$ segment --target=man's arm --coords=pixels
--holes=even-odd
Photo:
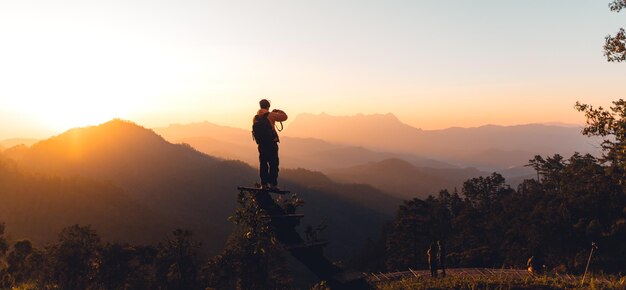
[[[281,110],[275,109],[268,115],[268,119],[271,121],[278,122],[286,121],[288,118],[287,114],[283,111]]]

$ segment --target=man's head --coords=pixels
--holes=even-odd
[[[260,104],[260,108],[265,109],[269,109],[270,107],[270,103],[267,99],[263,99],[258,103]]]

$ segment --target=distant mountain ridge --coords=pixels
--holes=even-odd
[[[505,126],[488,125],[472,128],[460,128],[456,127],[440,130],[422,130],[403,123],[392,114],[378,115],[334,116],[323,114],[318,115],[302,114],[289,123],[284,135],[295,137],[315,136],[325,141],[348,145],[357,145],[376,150],[415,154],[463,166],[474,166],[487,169],[505,168],[521,165],[519,155],[524,154],[528,156],[526,160],[530,159],[537,154],[552,154],[559,153],[567,156],[573,152],[598,153],[599,139],[587,138],[581,134],[581,128],[577,128],[536,124]],[[501,155],[495,158],[487,152],[493,151],[513,153],[511,159]]]
[[[526,164],[535,155],[551,155],[557,153],[567,156],[575,152],[599,154],[599,139],[586,137],[581,134],[581,127],[557,125],[533,124],[508,126],[488,125],[467,128],[455,127],[438,130],[422,130],[403,123],[394,114],[384,114],[345,116],[334,116],[326,114],[301,114],[285,123],[285,129],[282,133],[281,155],[285,161],[284,165],[288,167],[302,167],[318,170],[343,168],[390,158],[399,158],[410,162],[419,167],[452,168],[475,167],[485,171],[501,170]],[[170,141],[188,143],[206,153],[242,160],[250,164],[255,164],[257,159],[255,147],[248,130],[217,125],[207,122],[184,125],[174,125],[154,130]],[[224,150],[207,151],[209,147],[218,147]]]
[[[368,184],[401,198],[424,197],[445,188],[450,189],[461,185],[465,179],[487,174],[494,171],[501,172],[514,187],[524,179],[535,177],[534,172],[525,165],[536,155],[551,155],[557,153],[566,156],[576,151],[593,153],[596,140],[580,135],[581,128],[535,124],[508,126],[487,125],[473,128],[462,128],[456,127],[440,130],[422,130],[405,124],[392,114],[341,116],[303,114],[285,123],[285,131],[281,133],[280,155],[282,168],[305,168],[323,171],[336,181]],[[255,167],[258,161],[256,147],[247,130],[217,125],[206,122],[186,125],[178,125],[154,129],[173,142],[184,142],[203,152],[231,159],[242,160]],[[393,159],[406,161],[413,165],[410,169],[401,162],[392,163],[399,168],[393,168],[388,161]]]
[[[304,168],[323,171],[330,168],[338,168],[357,165],[367,162],[379,161],[389,158],[401,158],[408,161],[417,166],[424,166],[436,168],[452,168],[457,167],[451,164],[413,154],[403,154],[388,152],[377,152],[359,145],[345,146],[335,144],[313,137],[290,137],[281,135],[280,152],[282,166],[289,168]],[[232,127],[218,125],[208,122],[194,123],[185,125],[177,124],[162,128],[154,128],[153,130],[172,143],[186,143],[205,153],[216,156],[243,161],[254,166],[258,163],[258,153],[250,132],[246,130]]]

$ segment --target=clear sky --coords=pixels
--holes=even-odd
[[[216,123],[247,128],[261,97],[266,97],[293,116],[303,112],[340,115],[393,113],[408,124],[425,129],[478,126],[489,123],[503,125],[544,122],[580,123],[584,118],[572,108],[576,100],[601,105],[626,96],[626,64],[607,63],[602,54],[603,38],[626,25],[626,13],[611,13],[608,8],[608,0],[511,0],[309,1],[286,1],[114,0],[101,1],[85,0],[1,0],[0,5],[0,139],[15,137],[43,137],[73,127],[99,123],[115,117],[129,119],[149,127],[208,120]]]

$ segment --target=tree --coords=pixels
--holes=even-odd
[[[207,285],[216,289],[288,289],[292,288],[293,280],[286,266],[284,256],[284,249],[280,247],[271,228],[269,219],[263,217],[268,215],[258,204],[253,193],[245,192],[240,192],[238,196],[238,202],[240,206],[236,209],[235,215],[229,218],[237,227],[230,236],[223,251],[208,261],[203,270],[203,277]],[[283,204],[283,208],[289,208],[293,210],[301,204],[300,200],[294,196]]]
[[[575,106],[578,111],[584,112],[587,119],[587,124],[583,130],[583,134],[589,136],[597,136],[602,137],[603,163],[608,164],[611,172],[622,184],[626,184],[624,177],[626,162],[626,101],[619,99],[618,101],[614,101],[612,106],[608,110],[601,107],[595,108],[590,105],[577,102]]]
[[[6,239],[4,235],[5,229],[5,225],[4,223],[0,223],[0,287],[6,287],[7,281],[10,277],[4,274],[4,268],[5,266],[2,261],[4,260],[4,256],[5,256],[8,249],[8,244]],[[2,166],[2,163],[0,163],[0,166]],[[1,159],[0,162],[2,161]]]
[[[608,62],[619,62],[626,61],[626,31],[622,27],[615,36],[608,35],[605,39],[604,49],[604,53],[607,58]],[[619,12],[626,7],[626,0],[614,0],[608,5],[611,11]]]
[[[157,251],[154,247],[148,246],[138,246],[107,243],[102,249],[101,254],[101,263],[99,271],[99,279],[105,289],[153,289],[157,288],[154,272],[154,263]]]
[[[6,253],[8,249],[8,244],[6,239],[4,235],[5,229],[5,225],[4,223],[0,223],[0,259],[2,259]]]
[[[156,258],[157,268],[157,279],[161,285],[166,285],[168,289],[198,289],[199,287],[197,278],[199,269],[198,250],[201,244],[192,240],[193,235],[191,231],[180,229],[173,230],[173,237],[167,243],[159,245],[159,251]]]
[[[387,267],[390,271],[409,268],[419,269],[427,267],[426,251],[430,243],[435,242],[436,238],[432,234],[435,228],[433,225],[436,217],[432,215],[432,210],[431,205],[422,200],[416,198],[404,202],[399,208],[395,220],[393,221],[390,235],[386,243],[387,255]]]
[[[100,263],[100,238],[90,226],[81,227],[77,224],[63,229],[59,235],[58,244],[52,246],[49,250],[49,257],[52,271],[51,275],[54,282],[56,282],[61,289],[85,289],[94,287],[97,281],[97,274]]]
[[[8,267],[6,272],[11,275],[12,281],[15,285],[18,285],[29,278],[31,273],[33,269],[28,264],[28,258],[33,252],[33,248],[31,242],[27,240],[17,241],[13,246],[14,250],[8,255],[7,260]]]

